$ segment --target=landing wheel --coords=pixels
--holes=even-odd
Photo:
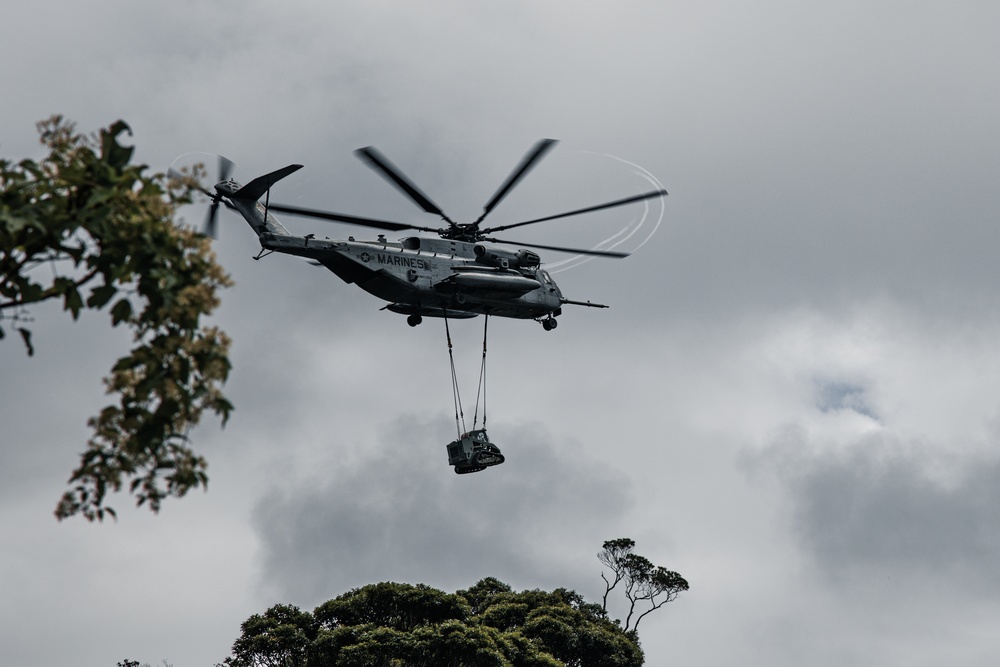
[[[408,315],[407,322],[409,326],[414,327],[422,323],[422,316],[417,314]]]
[[[545,331],[549,331],[553,330],[558,326],[558,322],[555,318],[549,317],[549,318],[542,320],[542,325]]]

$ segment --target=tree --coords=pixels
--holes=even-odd
[[[220,391],[229,373],[228,337],[217,328],[202,326],[202,320],[219,304],[217,292],[231,282],[212,254],[207,238],[173,223],[177,207],[190,202],[198,171],[169,181],[161,174],[146,176],[146,166],[130,164],[133,148],[119,144],[119,136],[131,130],[120,120],[93,137],[77,134],[74,125],[57,116],[38,124],[41,140],[50,153],[41,162],[0,160],[0,339],[5,336],[5,325],[19,333],[29,356],[34,354],[28,307],[56,300],[75,321],[82,311],[108,309],[112,325],[131,329],[134,347],[114,363],[104,385],[118,400],[87,422],[94,432],[54,514],[60,519],[79,514],[92,521],[116,514],[105,502],[108,491],[118,492],[127,480],[137,503],[158,512],[162,500],[207,484],[206,461],[191,449],[188,433],[207,409],[226,421],[233,408]]]
[[[677,573],[660,566],[655,566],[648,559],[633,552],[636,543],[627,537],[604,542],[602,551],[598,553],[599,561],[611,570],[610,579],[605,573],[601,575],[607,586],[603,596],[602,608],[606,613],[609,593],[622,583],[624,593],[629,605],[624,627],[625,631],[635,633],[642,618],[667,603],[675,600],[680,593],[689,589],[689,583]],[[636,616],[637,606],[644,607],[646,602],[650,606]]]
[[[306,651],[310,644],[316,637],[316,626],[312,615],[292,605],[274,605],[262,615],[253,615],[241,625],[242,634],[233,647],[234,655],[244,656],[245,661],[238,664],[248,667],[297,667],[305,664]]]
[[[242,635],[234,642],[232,655],[222,664],[228,667],[334,667],[373,666],[554,667],[565,665],[580,667],[633,667],[643,664],[643,655],[636,637],[609,621],[599,606],[585,603],[577,593],[563,589],[514,592],[508,585],[488,577],[467,590],[451,594],[423,585],[380,583],[357,588],[322,604],[311,614],[279,604],[260,616],[255,615],[242,625]]]

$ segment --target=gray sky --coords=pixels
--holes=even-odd
[[[0,29],[3,158],[40,157],[33,123],[59,112],[90,132],[122,118],[132,125],[138,159],[160,172],[185,153],[226,154],[244,180],[296,161],[307,167],[274,190],[277,201],[423,225],[435,224],[351,155],[374,143],[455,219],[473,219],[524,153],[542,136],[563,141],[490,216],[498,224],[580,207],[649,189],[636,164],[670,190],[660,230],[625,261],[594,260],[555,275],[567,297],[609,303],[611,310],[567,309],[557,331],[530,322],[490,321],[489,432],[508,458],[504,465],[470,477],[452,474],[443,448],[455,431],[443,327],[433,320],[413,330],[370,296],[299,260],[278,255],[254,263],[257,241],[241,219],[224,215],[216,252],[236,281],[214,318],[235,340],[228,394],[238,408],[225,430],[209,420],[192,435],[210,463],[210,490],[166,503],[157,517],[118,497],[118,523],[54,522],[52,511],[87,437],[86,420],[106,403],[100,380],[129,343],[100,313],[71,324],[55,309],[35,308],[35,357],[28,359],[16,339],[0,344],[0,526],[0,661],[10,665],[108,667],[125,658],[184,667],[222,661],[246,617],[280,601],[308,609],[357,585],[386,580],[421,582],[453,591],[494,575],[518,589],[569,587],[596,601],[603,590],[596,553],[605,539],[632,536],[641,554],[688,577],[692,590],[642,623],[647,664],[988,665],[999,652],[1000,404],[1000,301],[998,293],[1000,118],[1000,7],[994,3],[438,2],[40,2],[8,7]],[[614,233],[642,211],[623,210],[519,231],[524,242],[584,245]],[[456,355],[468,402],[478,371],[481,320],[455,324]],[[293,231],[364,236],[359,230],[289,219]]]

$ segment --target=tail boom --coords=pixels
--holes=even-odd
[[[276,218],[268,212],[266,203],[262,204],[259,200],[261,196],[268,195],[270,189],[275,183],[302,168],[300,164],[293,164],[254,179],[245,185],[241,185],[232,179],[218,183],[215,188],[220,195],[229,199],[232,205],[247,221],[262,240],[265,235],[282,236],[292,235]]]

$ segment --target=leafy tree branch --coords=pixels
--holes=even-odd
[[[84,136],[60,116],[38,123],[41,142],[49,151],[43,160],[0,161],[0,340],[5,336],[5,326],[18,332],[29,356],[35,354],[29,308],[50,301],[59,302],[75,321],[83,310],[108,310],[112,326],[124,325],[132,331],[133,348],[114,363],[104,385],[117,400],[88,421],[93,433],[55,513],[59,520],[78,514],[95,521],[116,513],[106,503],[107,493],[119,491],[126,482],[137,503],[157,512],[166,496],[183,496],[189,489],[207,485],[206,461],[191,448],[188,433],[207,409],[226,421],[233,407],[220,391],[230,371],[227,335],[201,322],[218,306],[218,292],[231,282],[217,263],[206,238],[173,222],[178,207],[191,201],[198,173],[170,182],[162,174],[146,175],[146,166],[130,164],[134,148],[120,144],[119,137],[130,128],[120,120],[95,136]]]

